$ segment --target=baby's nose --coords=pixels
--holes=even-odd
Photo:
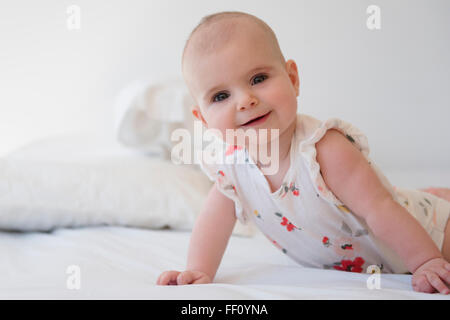
[[[259,102],[257,98],[255,96],[251,94],[248,94],[243,96],[239,104],[238,105],[238,110],[244,110],[248,108],[252,108],[256,106]]]

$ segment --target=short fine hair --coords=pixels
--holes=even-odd
[[[202,29],[211,26],[217,22],[222,21],[226,19],[239,18],[247,19],[258,25],[265,33],[270,41],[276,55],[284,62],[284,57],[282,53],[276,36],[274,32],[264,21],[257,17],[253,15],[247,13],[236,11],[224,11],[204,16],[198,24],[192,31],[189,36],[186,42],[183,50],[182,59],[182,65],[183,65],[186,52],[190,44],[192,39],[197,32]],[[230,36],[234,32],[233,24],[229,24],[225,29],[221,30],[222,34],[225,38]]]

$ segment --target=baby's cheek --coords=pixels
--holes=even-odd
[[[281,84],[278,88],[274,88],[270,93],[270,99],[272,103],[279,111],[284,113],[285,116],[292,116],[292,112],[296,113],[297,101],[295,93],[292,88],[291,88],[285,84],[282,87]]]
[[[234,121],[233,116],[230,112],[226,112],[226,110],[219,110],[215,111],[211,111],[208,116],[209,120],[209,128],[213,128],[219,130],[224,135],[225,135],[226,129],[234,128]]]

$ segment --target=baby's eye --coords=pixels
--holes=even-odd
[[[220,93],[219,93],[213,97],[213,102],[219,102],[226,99],[229,95],[227,93],[223,92],[222,92]]]
[[[257,75],[259,76],[255,76],[253,79],[253,84],[256,84],[262,82],[267,79],[267,76],[265,75]]]

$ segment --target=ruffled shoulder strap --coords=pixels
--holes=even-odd
[[[315,145],[325,134],[330,129],[335,129],[340,132],[359,149],[377,174],[383,184],[396,200],[395,191],[387,179],[369,157],[369,147],[367,138],[358,128],[347,122],[337,118],[331,118],[323,122],[307,115],[300,115],[299,124],[303,129],[300,135],[302,139],[299,143],[298,152],[305,161],[306,166],[308,170],[316,192],[324,199],[330,203],[340,207],[344,205],[329,189],[325,183],[320,170],[320,166],[316,159],[317,152]]]
[[[223,154],[227,156],[235,152],[240,151],[225,144],[217,139],[214,142],[214,147],[208,150],[204,150],[201,157],[198,158],[198,162],[202,171],[206,174],[209,179],[216,184],[217,189],[225,196],[234,201],[236,217],[242,224],[247,224],[248,219],[244,214],[242,205],[238,195],[238,191],[236,187],[236,181],[234,181],[235,174],[234,173],[234,164],[221,163],[220,158],[219,161],[211,161],[214,157],[213,152],[219,148],[223,148]]]

